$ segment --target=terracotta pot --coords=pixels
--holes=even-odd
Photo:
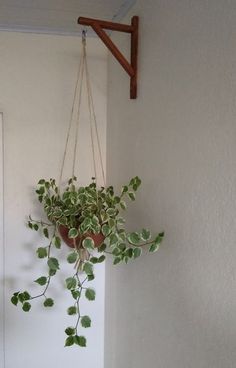
[[[104,241],[105,237],[102,233],[95,234],[91,233],[87,233],[82,236],[83,237],[79,236],[75,238],[68,238],[69,228],[63,225],[59,225],[58,230],[61,237],[64,242],[71,248],[75,248],[75,246],[76,244],[76,247],[80,247],[83,239],[84,239],[87,237],[89,237],[93,239],[96,248],[97,248],[102,245],[103,241]]]

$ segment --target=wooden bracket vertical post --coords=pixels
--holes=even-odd
[[[110,51],[117,60],[128,74],[130,78],[130,99],[137,99],[137,70],[138,40],[138,36],[139,16],[133,16],[131,21],[131,25],[128,25],[105,21],[96,19],[81,17],[78,18],[78,24],[87,26],[91,26],[92,28]],[[104,30],[104,29],[128,33],[131,35],[131,53],[130,62],[128,61]]]

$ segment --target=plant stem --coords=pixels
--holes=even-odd
[[[155,241],[153,240],[145,243],[139,244],[133,244],[128,241],[129,244],[135,247],[140,247],[151,244]]]
[[[48,274],[48,279],[45,287],[43,292],[40,294],[30,298],[30,300],[31,300],[44,296],[46,299],[46,292],[50,284],[51,280],[51,276],[49,275]],[[47,261],[50,257],[50,255],[52,244],[52,240],[55,235],[56,229],[54,226],[54,231],[49,244],[48,246],[48,250]]]
[[[29,215],[29,220],[35,223],[37,223],[41,225],[41,226],[45,225],[46,226],[54,226],[54,224],[47,223],[45,222],[32,219],[31,215],[30,217]]]
[[[82,290],[84,289],[83,285],[87,280],[87,276],[81,283],[78,275],[78,270],[75,275],[74,275],[77,279],[79,287],[79,295],[77,299],[76,298],[77,312],[78,314],[76,324],[75,323],[76,336],[78,333],[78,326],[81,318],[80,307],[80,299],[82,294]]]
[[[44,296],[46,299],[46,295],[45,295],[48,288],[51,280],[51,275],[50,277],[49,275],[48,280],[47,282],[44,290],[43,293],[40,294],[30,298],[30,300],[31,300]]]

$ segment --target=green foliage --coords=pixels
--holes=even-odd
[[[14,294],[11,298],[11,300],[12,304],[17,305],[18,303],[18,297],[15,295]]]
[[[104,242],[101,246],[100,245],[98,249],[97,249],[99,253],[101,253],[105,251],[106,249],[106,245]]]
[[[164,237],[164,232],[160,232],[162,233],[159,233],[157,237],[155,238],[154,242],[157,244],[159,244],[163,241]]]
[[[128,196],[132,201],[136,201],[135,200],[136,196],[135,198],[135,193],[133,192],[128,192]]]
[[[22,306],[22,310],[26,312],[28,312],[31,308],[31,304],[28,302],[24,302]]]
[[[140,234],[141,239],[144,241],[149,241],[151,238],[151,232],[149,230],[145,229],[143,229]]]
[[[77,229],[75,228],[73,228],[69,230],[68,237],[71,238],[76,238],[79,234]]]
[[[91,327],[91,320],[89,316],[85,316],[81,317],[81,323],[82,327],[86,328]]]
[[[163,240],[164,236],[164,232],[160,233],[159,233],[157,237],[154,240],[154,241],[149,248],[149,252],[155,252],[159,249],[160,245]]]
[[[83,240],[82,245],[85,249],[89,250],[93,250],[94,248],[94,242],[92,238],[88,237],[87,238]]]
[[[36,252],[38,257],[39,258],[43,258],[47,257],[47,248],[45,247],[39,247]]]
[[[50,269],[49,270],[49,275],[50,277],[55,275],[57,271],[58,270]]]
[[[105,255],[103,255],[99,257],[97,261],[97,263],[101,263],[106,259]]]
[[[88,329],[91,325],[91,320],[89,316],[81,314],[80,300],[83,296],[90,301],[95,301],[96,293],[93,288],[87,287],[86,283],[95,280],[94,271],[99,263],[104,262],[108,253],[113,259],[113,264],[127,263],[141,256],[143,247],[147,245],[150,252],[154,252],[158,250],[165,234],[160,232],[156,237],[152,237],[150,230],[146,229],[131,232],[127,232],[125,228],[125,221],[123,214],[127,207],[127,202],[135,200],[137,191],[141,184],[141,180],[136,176],[127,184],[122,187],[121,192],[117,194],[112,186],[98,188],[94,179],[88,186],[78,187],[76,183],[77,177],[70,178],[64,190],[59,189],[54,179],[40,179],[36,189],[38,199],[44,210],[46,220],[36,221],[29,216],[28,227],[42,235],[43,241],[48,243],[36,249],[37,257],[41,259],[45,258],[45,262],[48,267],[48,275],[38,277],[34,282],[42,287],[38,295],[32,296],[26,291],[14,293],[11,298],[11,303],[16,306],[20,304],[24,312],[28,312],[31,308],[32,299],[43,298],[43,305],[48,309],[54,305],[54,299],[46,297],[53,277],[60,268],[59,261],[54,255],[61,246],[63,237],[60,233],[61,225],[67,230],[68,236],[75,248],[66,255],[67,262],[71,265],[71,273],[65,280],[66,289],[71,293],[72,305],[67,310],[67,314],[75,318],[75,327],[67,327],[65,331],[66,335],[65,346],[77,345],[81,347],[86,347],[86,338],[80,335],[78,330],[82,327]],[[100,244],[95,243],[99,238]]]
[[[84,336],[80,336],[76,335],[74,338],[74,340],[75,344],[76,344],[82,347],[86,347],[86,338]]]
[[[70,346],[72,346],[74,343],[74,337],[72,336],[68,336],[65,342],[65,347]]]
[[[152,253],[156,252],[159,248],[159,244],[155,243],[151,244],[151,246],[149,248],[149,252],[153,252]]]
[[[98,258],[96,257],[91,257],[90,260],[91,263],[94,264],[98,263]]]
[[[25,301],[30,299],[31,298],[29,293],[26,291],[25,291],[21,293],[18,293],[17,298],[18,296],[18,300],[22,303]]]
[[[74,252],[70,253],[67,257],[67,259],[68,263],[72,263],[71,264],[76,262],[78,256],[77,252]]]
[[[137,177],[133,177],[130,181],[128,185],[123,186],[120,195],[115,194],[113,186],[97,188],[96,183],[93,182],[87,186],[76,188],[76,178],[69,179],[68,184],[61,194],[54,179],[47,180],[43,179],[40,180],[36,189],[36,193],[40,202],[43,206],[47,217],[51,223],[58,225],[63,224],[69,228],[69,238],[75,238],[79,235],[85,234],[89,232],[95,233],[99,233],[102,225],[102,231],[105,236],[108,236],[112,228],[115,228],[117,219],[121,209],[126,209],[126,205],[125,198],[135,200],[135,193],[141,184],[141,180]],[[39,228],[39,225],[30,219],[28,226],[36,230]],[[47,227],[43,225],[43,232],[46,237],[49,237],[49,232]],[[58,248],[60,243],[56,237],[53,241]]]
[[[90,274],[92,275],[87,275],[87,281],[91,281],[94,280],[95,277],[94,274]]]
[[[43,276],[41,277],[39,277],[39,278],[35,280],[35,282],[42,286],[46,284],[47,282],[47,277]]]
[[[77,285],[77,282],[75,278],[74,277],[70,277],[66,279],[66,285],[67,289],[72,290],[70,289],[75,289]]]
[[[23,295],[25,302],[26,300],[30,300],[31,296],[30,295],[26,290],[25,292],[24,290]]]
[[[96,296],[95,290],[91,289],[92,288],[87,288],[85,294],[86,298],[90,301],[94,301],[95,300],[95,296]]]
[[[136,232],[135,232],[128,234],[128,238],[127,236],[129,242],[132,244],[136,245],[139,244],[140,240],[140,235]]]
[[[105,237],[109,235],[111,231],[111,229],[109,225],[108,224],[104,224],[102,227],[102,232]]]
[[[93,265],[91,263],[87,262],[85,263],[84,263],[83,267],[83,271],[88,275],[93,275]]]
[[[52,257],[50,258],[49,258],[47,262],[49,269],[55,271],[59,270],[59,263],[57,259],[53,257]]]
[[[78,290],[71,290],[71,294],[72,296],[75,300],[79,298],[81,294],[82,293]]]
[[[61,247],[61,240],[59,236],[54,236],[52,240],[53,242],[53,243],[57,249],[60,249]]]
[[[120,205],[121,209],[126,210],[127,206],[125,201],[120,201]]]
[[[142,253],[142,249],[140,248],[135,248],[133,251],[133,253],[134,259],[139,257],[139,255],[140,257]]]
[[[65,333],[69,336],[74,335],[76,331],[77,330],[73,327],[69,327],[65,329]]]
[[[49,238],[49,232],[47,228],[43,228],[43,233],[46,238]]]
[[[113,263],[115,265],[121,262],[122,258],[120,257],[115,257]]]
[[[43,304],[44,304],[45,307],[52,307],[54,304],[54,300],[51,298],[46,298]]]
[[[67,309],[67,314],[69,315],[73,315],[77,314],[77,308],[74,306],[72,306]]]
[[[11,301],[15,306],[19,303],[18,302],[22,303],[22,309],[25,311],[29,311],[31,307],[30,303],[26,302],[31,299],[31,298],[30,294],[26,291],[23,292],[15,292],[11,298]]]

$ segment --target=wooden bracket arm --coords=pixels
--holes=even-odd
[[[138,41],[138,28],[139,20],[138,16],[132,17],[131,25],[127,25],[111,22],[95,19],[82,17],[78,18],[78,23],[87,26],[91,26],[96,33],[101,39],[106,46],[128,74],[130,77],[130,99],[137,99],[137,63]],[[131,34],[131,60],[129,63],[127,60],[104,30],[104,29],[117,31]]]
[[[101,39],[107,47],[111,52],[115,58],[119,61],[122,66],[129,75],[131,78],[134,74],[134,71],[131,65],[126,59],[109,37],[101,27],[96,24],[93,24],[92,27],[93,29]]]

